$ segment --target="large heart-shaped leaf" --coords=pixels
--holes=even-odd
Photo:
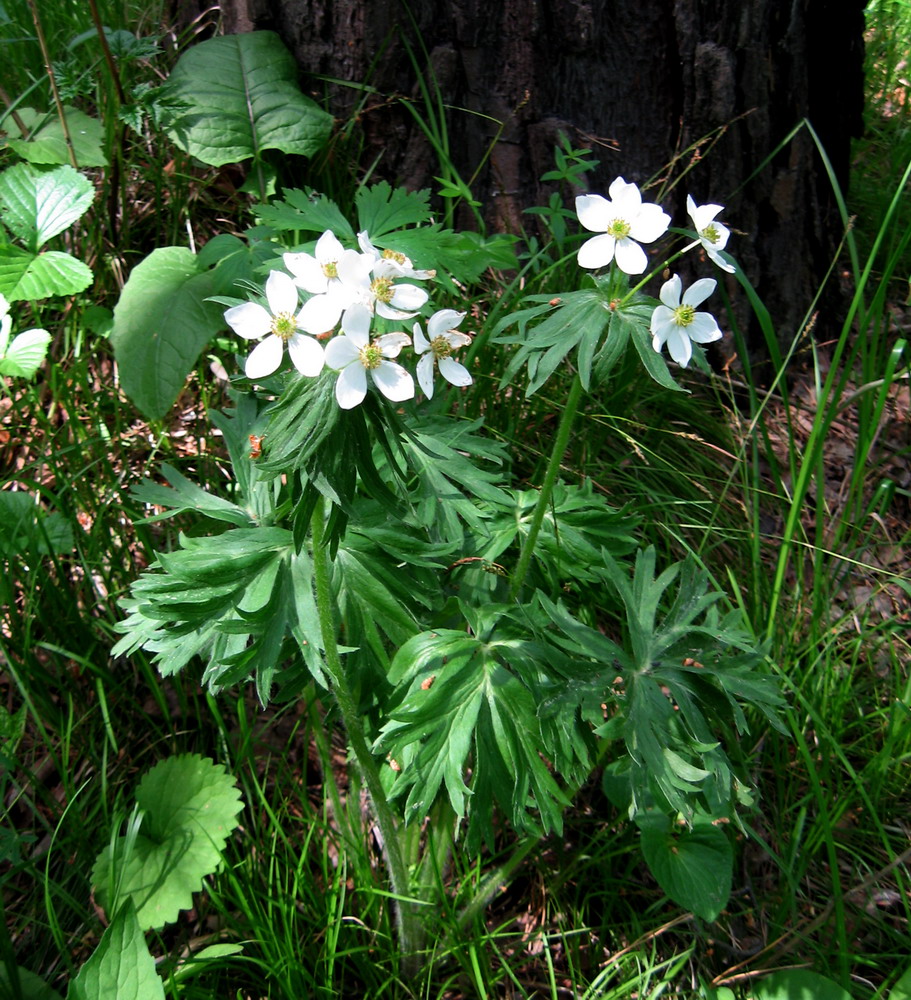
[[[217,37],[190,48],[181,56],[168,81],[175,99],[185,106],[172,122],[169,131],[174,141],[199,160],[215,166],[260,157],[264,149],[278,149],[285,153],[312,156],[324,146],[330,134],[333,119],[302,93],[297,83],[298,69],[292,55],[273,32],[255,32],[240,35]]]
[[[208,272],[200,272],[197,259],[188,248],[166,247],[155,250],[133,270],[114,311],[114,324],[111,337],[120,371],[122,387],[134,404],[149,418],[161,418],[174,402],[202,349],[215,334],[225,326],[221,307],[205,300],[213,293],[213,278]]]

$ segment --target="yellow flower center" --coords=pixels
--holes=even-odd
[[[443,334],[434,338],[430,345],[431,350],[435,358],[439,360],[447,358],[451,355],[453,348],[449,341]]]
[[[384,277],[374,279],[371,285],[371,289],[376,298],[381,301],[388,304],[392,298],[393,292],[393,281],[389,278]]]
[[[327,279],[334,279],[338,278],[337,261],[328,261],[322,264],[322,271]]]
[[[295,317],[290,313],[279,313],[273,317],[271,329],[273,334],[279,337],[283,342],[287,342],[295,332],[297,328]]]
[[[372,343],[359,350],[359,357],[364,368],[368,370],[373,370],[379,367],[383,360],[383,356],[379,347]]]
[[[708,242],[712,244],[719,242],[720,238],[720,233],[714,224],[710,224],[700,232],[700,236]]]
[[[615,219],[611,221],[606,230],[607,234],[618,240],[623,239],[628,237],[630,232],[630,224],[622,219]]]
[[[685,304],[681,304],[673,310],[675,324],[681,327],[687,327],[693,323],[695,316],[695,310],[693,306]]]
[[[382,257],[388,260],[392,260],[402,266],[404,266],[406,262],[406,258],[404,254],[388,249],[384,249],[382,252]]]

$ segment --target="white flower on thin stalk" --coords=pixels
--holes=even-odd
[[[397,281],[401,277],[397,263],[363,253],[347,250],[338,262],[339,277],[350,293],[353,301],[361,302],[384,319],[401,320],[414,317],[430,298],[425,290],[414,285]]]
[[[467,315],[451,309],[444,309],[433,314],[428,321],[426,338],[419,322],[413,325],[413,343],[415,352],[422,355],[416,367],[417,380],[428,400],[433,396],[433,369],[436,362],[440,373],[450,384],[461,387],[473,384],[472,376],[464,366],[450,357],[453,351],[470,344],[471,340],[469,335],[454,329]]]
[[[706,344],[721,339],[722,333],[713,317],[709,313],[696,311],[696,307],[712,294],[716,286],[715,279],[698,279],[682,294],[682,282],[677,274],[662,285],[659,295],[662,304],[654,309],[650,324],[653,349],[660,353],[666,343],[671,358],[685,368],[692,357],[692,343]]]
[[[426,280],[434,278],[436,274],[436,270],[427,270],[415,269],[411,260],[407,255],[388,248],[382,250],[373,245],[370,241],[367,230],[357,233],[358,243],[363,253],[372,257],[376,260],[385,260],[389,263],[399,276],[421,280]]]
[[[720,251],[724,249],[730,236],[730,231],[721,223],[714,221],[716,216],[723,210],[723,206],[712,204],[697,206],[692,196],[687,195],[687,211],[692,221],[698,237],[698,241],[702,246],[709,257],[719,268],[729,273],[734,273],[736,269],[735,265],[727,261],[721,256]],[[693,243],[687,249],[697,245]]]
[[[631,275],[644,273],[648,263],[647,255],[639,244],[653,242],[666,232],[671,221],[670,216],[655,203],[643,203],[640,191],[636,185],[617,177],[609,187],[610,200],[598,195],[581,195],[576,198],[576,210],[580,223],[588,230],[599,234],[587,240],[578,251],[577,259],[580,266],[587,269],[595,269],[607,266],[614,259],[621,270]]]
[[[246,339],[264,338],[252,351],[245,363],[245,373],[248,378],[255,380],[272,374],[281,366],[285,346],[296,369],[305,376],[314,377],[322,370],[324,362],[323,348],[315,339],[301,332],[298,309],[299,299],[298,290],[290,276],[278,271],[271,271],[265,287],[268,309],[257,303],[249,302],[229,308],[225,313],[225,320],[238,335]]]
[[[397,403],[414,397],[414,382],[412,376],[400,365],[389,359],[397,357],[402,347],[410,344],[410,338],[404,333],[385,334],[371,341],[369,335],[372,316],[368,307],[361,303],[356,303],[347,309],[342,318],[342,335],[334,337],[327,345],[325,350],[326,364],[339,372],[334,394],[341,409],[351,409],[363,401],[367,392],[367,373],[379,390],[390,400]]]

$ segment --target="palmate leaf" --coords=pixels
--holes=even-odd
[[[784,703],[772,678],[763,671],[764,653],[753,637],[745,631],[737,611],[721,617],[715,606],[723,595],[710,589],[708,577],[691,556],[655,577],[655,549],[639,551],[632,580],[605,552],[604,561],[607,578],[625,605],[627,629],[623,648],[616,658],[624,693],[621,701],[623,737],[631,760],[632,815],[653,792],[660,794],[669,809],[691,818],[700,799],[714,816],[725,815],[733,806],[738,786],[719,736],[737,737],[748,730],[742,703],[761,711],[775,727],[783,728],[776,709]],[[613,720],[602,729],[605,736],[617,731]],[[674,586],[672,600],[664,596]]]
[[[137,790],[135,802],[144,815],[138,836],[116,838],[97,858],[91,874],[97,898],[106,909],[117,908],[127,896],[134,904],[139,925],[142,929],[159,928],[177,919],[180,910],[192,907],[192,894],[202,888],[202,879],[218,868],[225,842],[237,824],[236,816],[242,808],[239,791],[224,767],[198,755],[188,754],[170,758],[157,765],[144,776]]]
[[[360,230],[366,230],[372,243],[381,246],[385,245],[382,239],[386,234],[396,232],[410,226],[421,225],[430,221],[431,215],[429,202],[430,192],[426,189],[419,192],[411,192],[399,187],[394,188],[385,180],[377,184],[359,189],[355,198]]]
[[[285,189],[282,199],[276,199],[268,205],[257,205],[254,210],[258,218],[266,225],[279,232],[296,231],[319,233],[330,230],[341,240],[354,246],[355,234],[350,224],[333,200],[308,188],[302,189]]]
[[[267,702],[273,682],[288,685],[284,670],[295,671],[295,663],[288,663],[288,644],[293,639],[311,675],[324,684],[320,663],[320,633],[312,595],[312,571],[306,552],[295,552],[291,532],[277,527],[237,528],[215,537],[180,538],[181,549],[158,556],[158,562],[132,585],[131,595],[120,602],[129,616],[116,627],[125,635],[114,647],[113,655],[128,655],[140,649],[153,653],[158,670],[165,676],[183,669],[197,654],[207,662],[203,680],[215,691],[254,675],[260,700]]]
[[[208,492],[189,480],[167,463],[161,465],[161,474],[170,484],[166,486],[144,479],[132,489],[130,495],[140,503],[166,507],[166,512],[144,518],[136,523],[149,523],[174,516],[184,512],[195,512],[215,520],[227,521],[241,527],[253,527],[253,520],[250,513],[232,502]]]
[[[393,797],[405,797],[405,820],[420,821],[427,815],[437,794],[444,790],[457,815],[468,819],[467,843],[472,851],[493,838],[492,808],[500,806],[516,830],[560,830],[563,810],[569,802],[544,759],[554,756],[536,709],[550,685],[549,673],[557,672],[567,656],[512,617],[512,606],[490,606],[472,609],[462,606],[472,631],[441,629],[417,635],[402,646],[394,658],[389,678],[399,692],[400,703],[389,712],[376,749],[391,756],[400,767],[392,789]],[[573,762],[567,760],[567,773],[572,773]]]

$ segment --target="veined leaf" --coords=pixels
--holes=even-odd
[[[261,157],[264,150],[277,149],[286,154],[312,156],[327,143],[333,119],[302,93],[298,84],[298,67],[288,50],[274,32],[261,31],[213,38],[186,49],[169,77],[169,90],[188,107],[173,118],[168,131],[175,142],[197,159],[214,166]]]
[[[51,170],[44,170],[27,163],[19,163],[0,173],[0,218],[10,231],[34,254],[51,238],[67,229],[89,209],[94,197],[94,188],[89,180],[71,166],[63,165]]]
[[[8,144],[22,159],[35,164],[47,164],[70,165],[68,146],[60,120],[54,112],[41,113],[32,108],[20,107],[17,115],[27,129],[27,137],[17,138],[11,137],[7,140]],[[81,168],[106,166],[108,161],[103,149],[105,135],[103,124],[97,119],[90,117],[80,110],[65,106],[64,113],[77,164]],[[8,127],[14,124],[11,116],[7,121]]]
[[[388,182],[382,181],[377,184],[359,189],[356,198],[356,204],[360,230],[365,230],[373,244],[385,246],[382,238],[386,235],[413,225],[419,225],[430,222],[429,191],[409,192],[402,188],[392,188]]]

